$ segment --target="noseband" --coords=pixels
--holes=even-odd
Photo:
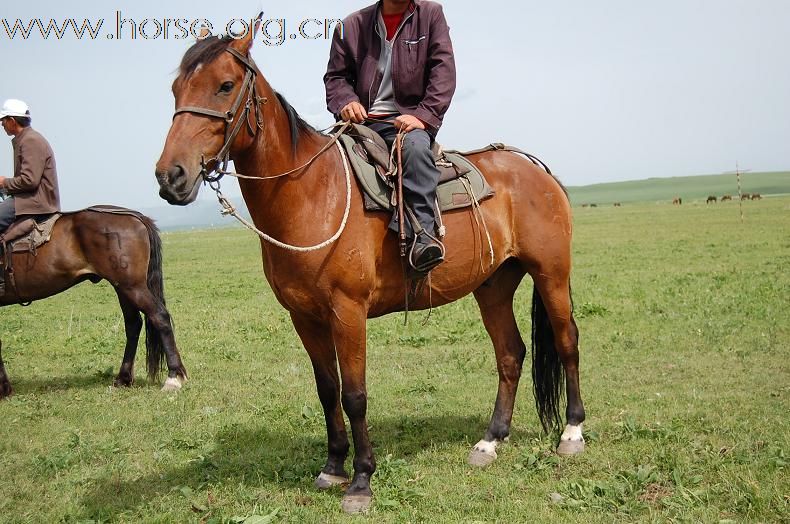
[[[263,130],[262,111],[260,105],[268,102],[267,97],[258,97],[255,82],[257,71],[251,60],[229,46],[226,50],[245,66],[246,71],[241,90],[230,109],[226,113],[196,106],[184,106],[176,109],[173,118],[182,113],[190,113],[225,120],[225,137],[223,146],[215,156],[206,161],[201,154],[201,177],[210,184],[215,184],[227,171],[231,145],[240,131],[243,122],[247,122],[247,127],[251,136],[255,136],[257,129]],[[234,118],[243,102],[244,108],[241,116],[233,126]],[[255,117],[255,127],[249,123],[249,117],[254,108]],[[212,162],[216,162],[215,166],[210,172],[207,166]]]

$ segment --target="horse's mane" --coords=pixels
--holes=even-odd
[[[303,134],[318,133],[316,129],[302,118],[295,109],[279,92],[275,91],[275,94],[283,107],[287,115],[289,123],[292,146],[292,151],[295,152],[300,139]]]
[[[225,51],[233,40],[231,37],[211,37],[209,38],[200,39],[187,50],[182,59],[179,69],[180,75],[186,79],[196,70],[199,65],[203,63],[208,64],[214,60]]]
[[[222,54],[235,39],[226,36],[224,37],[212,37],[199,40],[187,50],[182,59],[179,69],[180,75],[185,79],[195,72],[199,65],[210,63]],[[280,92],[274,91],[288,118],[293,152],[295,152],[301,137],[312,132],[317,132],[315,128],[304,120]]]

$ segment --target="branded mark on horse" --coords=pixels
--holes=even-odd
[[[346,183],[343,151],[331,145],[329,137],[314,131],[270,85],[249,57],[253,34],[239,40],[213,38],[200,41],[185,53],[172,88],[177,110],[156,170],[161,197],[176,206],[193,203],[204,179],[219,184],[211,174],[223,161],[225,150],[244,177],[238,181],[255,227],[280,244],[261,239],[263,270],[279,302],[286,308],[311,360],[326,421],[328,456],[315,484],[323,489],[349,481],[344,465],[350,448],[342,410],[349,417],[354,445],[354,474],[342,501],[347,512],[365,511],[372,498],[370,479],[375,470],[375,459],[368,433],[366,370],[366,319],[404,310],[406,282],[399,258],[397,236],[387,232],[388,215],[365,211],[359,185]],[[579,453],[583,448],[582,423],[585,417],[579,386],[578,331],[573,317],[570,286],[572,224],[570,204],[562,186],[555,178],[522,156],[509,152],[485,152],[467,157],[481,169],[497,195],[478,205],[490,235],[492,251],[471,210],[458,210],[445,213],[447,259],[418,294],[412,310],[447,304],[473,292],[494,347],[500,381],[491,421],[483,438],[470,452],[469,463],[485,466],[496,458],[496,449],[509,435],[516,393],[526,351],[513,311],[514,292],[527,273],[534,281],[532,313],[532,373],[537,409],[545,429],[559,428],[563,382],[567,396],[566,425],[557,451],[562,454]],[[317,250],[299,252],[297,246],[320,246]],[[342,229],[335,242],[321,244]]]
[[[120,370],[114,382],[115,386],[131,386],[134,376],[134,361],[143,324],[140,313],[145,317],[145,336],[147,372],[150,378],[155,379],[163,362],[167,362],[168,374],[163,390],[179,390],[187,375],[176,347],[171,319],[166,307],[163,287],[161,243],[157,228],[149,218],[137,212],[120,208],[102,208],[102,212],[91,209],[64,214],[55,222],[49,241],[34,250],[9,253],[11,273],[6,272],[5,292],[0,297],[0,306],[35,301],[60,293],[83,281],[99,282],[106,279],[116,291],[124,319],[126,346]],[[0,355],[0,398],[10,395],[12,390]]]

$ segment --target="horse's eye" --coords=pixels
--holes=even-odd
[[[234,84],[233,82],[227,81],[229,82],[224,82],[220,87],[220,88],[219,92],[227,93],[232,91]]]

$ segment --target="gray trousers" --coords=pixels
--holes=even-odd
[[[14,197],[8,197],[4,200],[0,201],[0,234],[4,233],[9,226],[13,223],[16,217]]]
[[[404,137],[402,154],[403,168],[403,186],[405,201],[405,205],[411,208],[421,226],[432,235],[436,234],[438,223],[435,210],[436,190],[440,173],[434,162],[431,147],[434,137],[425,130],[413,130]],[[391,150],[393,146],[398,132],[392,124],[376,122],[368,124],[369,128],[381,135]],[[390,230],[398,232],[398,217],[395,211],[389,225]],[[410,222],[407,218],[405,222],[408,237],[414,237]]]

